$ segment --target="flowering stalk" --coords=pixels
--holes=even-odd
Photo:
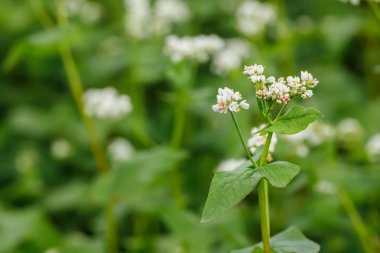
[[[255,252],[271,253],[273,249],[277,252],[289,252],[318,253],[320,248],[317,244],[307,239],[300,231],[293,227],[286,230],[274,237],[270,238],[269,196],[268,192],[269,184],[275,187],[284,188],[300,171],[300,166],[284,161],[271,162],[274,145],[277,141],[276,134],[294,134],[303,130],[311,123],[321,116],[320,112],[313,108],[306,108],[299,106],[293,106],[283,115],[284,109],[291,99],[298,95],[305,99],[313,95],[312,89],[319,83],[308,71],[302,71],[300,77],[275,78],[264,76],[264,66],[255,64],[251,66],[245,66],[243,74],[248,75],[256,90],[256,99],[260,112],[267,124],[251,130],[252,137],[248,141],[248,147],[245,143],[234,113],[244,109],[248,109],[249,105],[242,98],[241,94],[226,87],[218,90],[217,103],[211,107],[215,112],[224,113],[229,112],[238,132],[241,143],[250,160],[239,165],[235,169],[216,173],[213,179],[202,217],[202,222],[207,222],[218,217],[228,209],[237,204],[247,196],[258,184],[258,193],[262,242],[251,247],[232,252],[238,253]],[[283,105],[273,121],[273,110],[276,104]],[[260,156],[260,160],[257,164],[251,154],[255,157]]]

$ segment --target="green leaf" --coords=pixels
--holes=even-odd
[[[265,130],[265,132],[273,132],[281,134],[295,134],[307,128],[308,125],[318,119],[322,115],[317,109],[313,108],[307,108],[300,106],[293,106],[288,112],[281,116],[281,117]]]
[[[273,186],[281,188],[286,186],[300,171],[300,167],[292,163],[281,161],[268,164],[254,170],[250,161],[247,161],[230,172],[220,172],[216,173],[212,181],[209,193],[203,213],[201,222],[205,223],[217,218],[226,212],[230,208],[236,205],[248,195],[262,178],[266,178]]]
[[[212,180],[208,196],[203,213],[201,222],[204,223],[208,222],[220,216],[225,213],[228,209],[236,205],[243,199],[252,191],[259,181],[260,177],[253,176],[255,171],[250,167],[252,162],[248,161],[237,167],[235,170],[228,172],[217,172]]]
[[[298,174],[300,170],[299,166],[288,162],[282,161],[278,161],[273,163],[267,164],[255,170],[256,173],[258,173],[263,177],[267,179],[270,183],[272,185],[279,188],[282,188],[288,185],[291,180]]]
[[[303,235],[301,231],[297,228],[293,226],[282,232],[274,236],[270,240],[271,248],[274,253],[318,253],[320,250],[320,246]],[[262,251],[257,251],[257,248],[262,248],[262,242],[253,246],[246,248],[232,251],[231,253],[253,253],[251,252],[258,253]]]

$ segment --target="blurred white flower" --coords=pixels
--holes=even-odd
[[[370,138],[366,145],[366,149],[368,156],[371,161],[376,161],[380,159],[380,133],[377,133]]]
[[[20,172],[25,173],[35,168],[40,159],[39,154],[35,149],[29,148],[23,148],[18,153],[15,158],[15,165],[16,169]]]
[[[151,18],[149,2],[148,0],[124,0],[124,4],[126,9],[126,14],[124,22],[125,28],[128,34],[137,39],[142,39],[148,37],[150,34],[149,28],[150,26],[150,20]]]
[[[124,22],[125,28],[128,34],[137,39],[143,39],[151,37],[153,35],[162,35],[170,32],[173,24],[185,22],[190,19],[190,11],[186,3],[181,0],[157,0],[152,9],[149,0],[124,0],[124,4],[126,9],[126,13]]]
[[[223,161],[218,165],[216,170],[222,172],[227,172],[232,171],[242,164],[246,162],[247,160],[242,158],[240,159],[228,159]]]
[[[132,109],[132,105],[129,96],[125,95],[119,95],[115,88],[110,87],[100,89],[90,89],[85,92],[83,96],[84,106],[84,110],[86,114],[100,118],[119,118],[129,113]]]
[[[51,146],[51,154],[57,159],[63,159],[67,158],[70,154],[72,150],[71,145],[66,139],[59,138],[59,139],[54,140],[54,141]]]
[[[335,134],[334,128],[328,124],[317,121],[309,125],[309,127],[302,131],[298,133],[291,135],[281,135],[284,139],[292,143],[295,147],[295,151],[296,155],[300,157],[304,157],[308,155],[309,151],[308,145],[312,147],[318,146],[327,141],[333,138]]]
[[[119,137],[112,140],[112,141],[108,146],[107,150],[109,154],[112,161],[117,162],[124,162],[132,158],[132,157],[135,152],[134,148],[130,142],[123,138]]]
[[[337,126],[337,138],[341,140],[347,142],[355,141],[361,138],[362,136],[363,130],[361,125],[357,119],[353,118],[346,118],[339,122]]]
[[[229,88],[225,87],[226,88],[219,88],[218,91],[217,100],[217,104],[213,105],[212,108],[213,111],[221,113],[227,113],[228,111],[233,112],[239,112],[241,108],[244,109],[248,109],[250,104],[246,103],[246,100],[242,100],[242,97],[240,93],[233,90]]]
[[[243,59],[249,56],[250,50],[250,45],[246,41],[239,39],[231,39],[227,40],[224,48],[219,51],[215,54],[212,62],[211,69],[214,73],[221,75],[229,72],[240,67]]]
[[[252,154],[256,152],[257,148],[258,148],[261,146],[265,145],[266,140],[267,136],[268,135],[264,134],[266,135],[254,134],[264,128],[265,126],[266,125],[262,124],[258,127],[253,127],[251,130],[251,136],[248,140],[247,145],[249,149]],[[269,153],[273,153],[275,150],[275,149],[277,142],[277,135],[274,133],[273,132],[271,143],[269,147]]]
[[[274,9],[271,4],[266,3],[262,3],[257,1],[251,0],[246,1],[242,2],[237,11],[237,21],[238,29],[244,34],[248,36],[255,35],[262,32],[269,23],[273,22],[276,18],[276,14]]]
[[[171,35],[166,38],[166,40],[164,52],[170,57],[171,61],[176,63],[186,59],[194,59],[200,62],[204,62],[209,59],[210,55],[223,48],[225,42],[219,36],[215,35],[201,35],[194,37],[183,37],[181,38],[174,35]]]
[[[158,0],[154,6],[152,26],[155,33],[159,35],[168,33],[171,29],[172,23],[182,23],[190,19],[190,11],[187,5],[184,1],[178,0]]]
[[[339,0],[344,3],[349,3],[355,6],[359,5],[360,4],[360,0]],[[369,0],[371,1],[373,0]]]
[[[337,187],[332,183],[326,180],[319,180],[315,186],[315,191],[319,192],[324,194],[333,195],[337,193]]]
[[[78,17],[85,22],[90,23],[94,23],[98,21],[101,17],[103,10],[102,6],[98,3],[92,1],[80,0],[64,0],[63,3],[64,10],[64,14],[73,17],[77,16]]]
[[[60,251],[56,248],[50,248],[46,250],[42,253],[59,253],[62,251]]]

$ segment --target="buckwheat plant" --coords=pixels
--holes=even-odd
[[[319,252],[319,245],[309,240],[295,227],[291,227],[271,238],[270,233],[269,201],[268,192],[269,185],[280,188],[286,187],[289,183],[300,171],[300,166],[284,161],[278,161],[272,162],[272,155],[276,139],[275,134],[281,134],[292,135],[306,129],[308,125],[318,119],[322,114],[316,109],[294,105],[284,113],[286,107],[293,98],[300,97],[304,99],[310,98],[313,94],[313,90],[319,81],[306,71],[302,71],[300,76],[289,76],[285,78],[265,77],[263,65],[256,65],[250,66],[245,66],[243,74],[247,75],[255,89],[258,108],[266,124],[253,129],[247,146],[242,134],[235,114],[242,109],[249,109],[250,107],[240,93],[226,87],[218,89],[217,103],[211,107],[213,111],[230,115],[238,133],[242,145],[248,159],[232,170],[217,171],[212,180],[207,200],[204,209],[202,219],[203,223],[211,221],[220,216],[230,208],[236,205],[258,186],[258,193],[262,242],[250,247],[232,251],[236,253],[313,253]]]

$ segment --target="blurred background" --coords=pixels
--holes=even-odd
[[[301,165],[302,173],[285,189],[270,189],[272,235],[296,224],[307,237],[321,244],[321,252],[370,253],[380,252],[380,5],[379,1],[319,0],[304,1],[288,0],[257,1],[208,0],[126,0],[122,1],[68,0],[35,0],[23,1],[1,0],[0,5],[0,54],[1,60],[0,83],[0,253],[64,253],[131,252],[200,253],[225,252],[255,244],[261,240],[257,199],[255,192],[219,219],[208,224],[199,223],[213,173],[219,169],[228,170],[245,156],[232,122],[228,116],[212,112],[217,88],[226,86],[240,91],[252,108],[237,115],[244,135],[248,139],[251,128],[263,123],[255,103],[254,88],[242,73],[243,65],[263,64],[267,75],[283,76],[299,74],[301,70],[307,70],[320,80],[312,98],[298,103],[318,108],[325,116],[303,133],[288,137],[279,136],[273,159],[286,160]]]

